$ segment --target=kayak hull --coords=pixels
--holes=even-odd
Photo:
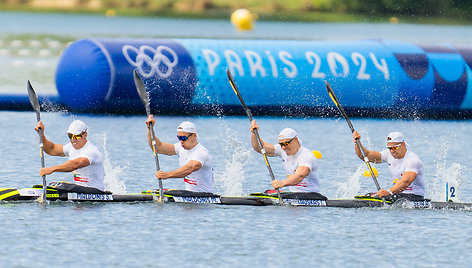
[[[362,208],[373,208],[392,207],[405,208],[428,209],[461,210],[467,210],[472,209],[472,203],[437,202],[428,200],[418,201],[409,201],[403,200],[392,203],[383,204],[382,200],[371,199],[344,199],[322,200],[288,198],[283,200],[283,205],[314,207]],[[280,205],[278,198],[274,196],[255,195],[249,196],[220,196],[207,193],[195,193],[178,190],[167,190],[164,196],[164,202],[171,203],[217,204],[224,205],[267,206]],[[99,193],[87,193],[65,192],[48,188],[46,197],[50,201],[94,202],[148,202],[157,200],[159,195],[157,190],[144,191],[140,193],[123,194]],[[42,189],[38,188],[0,188],[0,201],[4,202],[19,201],[35,201],[42,195]]]

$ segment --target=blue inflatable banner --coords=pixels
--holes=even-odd
[[[333,112],[332,103],[325,89],[325,81],[330,82],[344,108],[354,115],[424,117],[470,117],[472,110],[472,47],[456,47],[447,44],[428,46],[390,40],[371,40],[340,42],[318,41],[274,40],[160,39],[83,39],[75,42],[63,52],[56,73],[56,84],[60,99],[71,111],[84,112],[134,113],[144,111],[133,81],[133,70],[137,69],[143,80],[150,95],[153,112],[172,114],[214,114],[224,111],[228,113],[239,113],[243,112],[226,76],[226,69],[230,70],[248,106],[262,114],[275,115],[325,115]]]

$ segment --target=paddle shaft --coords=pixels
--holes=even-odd
[[[370,171],[372,177],[377,188],[377,190],[380,190],[381,189],[379,184],[372,167],[371,166],[368,159],[363,150],[363,147],[361,143],[360,139],[357,138],[355,141],[362,155],[363,159],[367,166]],[[355,130],[349,118],[345,112],[341,105],[338,106],[340,107],[338,107],[342,115],[345,119],[351,131],[352,134]]]
[[[45,168],[45,162],[43,146],[43,131],[40,127],[38,131],[38,132],[40,144],[40,148],[41,164],[42,168]],[[46,200],[46,193],[47,189],[46,182],[46,175],[42,175],[43,185],[42,201]],[[40,117],[38,113],[37,118],[38,116],[38,122],[40,121]]]
[[[133,73],[135,85],[139,96],[143,103],[145,107],[146,113],[148,117],[151,115],[150,108],[150,101],[143,82],[136,69],[135,69]],[[151,143],[155,161],[156,169],[159,172],[160,168],[157,151],[157,147],[155,139],[155,134],[154,129],[152,124],[150,123],[148,126],[148,130],[150,131],[151,135]],[[162,179],[158,178],[159,186],[159,197],[158,202],[162,202],[164,194],[163,187]]]
[[[231,85],[234,91],[241,103],[248,117],[250,122],[254,121],[253,120],[252,114],[249,109],[245,103],[243,98],[239,91],[229,70],[227,70],[227,75]],[[267,155],[257,129],[254,129],[254,133],[256,137],[258,143],[261,149],[261,152],[265,161],[267,167],[272,181],[276,179],[273,173],[272,169],[268,160]],[[280,204],[284,202],[283,201],[280,194],[280,190],[276,189]]]
[[[37,122],[41,121],[40,114],[40,108],[39,101],[35,92],[29,80],[28,79],[27,86],[28,94],[30,102],[34,111],[35,111],[37,119]],[[43,129],[39,128],[38,130],[39,140],[41,163],[42,168],[45,168],[45,162],[43,144]],[[47,200],[47,196],[46,193],[47,189],[46,182],[46,175],[42,175],[43,184],[43,191],[41,196],[39,200],[40,204]]]
[[[152,148],[155,160],[156,170],[159,171],[160,169],[159,161],[158,159],[157,148],[155,138],[155,133],[153,128],[151,124],[149,125],[149,129],[151,133],[152,144]],[[160,195],[159,199],[162,199],[163,195],[164,195],[163,190],[163,186],[162,179],[159,178],[158,180],[159,184],[159,195]]]
[[[353,134],[355,130],[349,118],[340,103],[335,94],[333,90],[328,82],[326,82],[326,87],[329,95],[344,118],[349,126],[350,129]],[[364,161],[369,169],[374,182],[377,188],[377,191],[381,189],[377,179],[369,162],[369,160],[365,154],[362,148],[363,148],[360,140],[356,138],[356,143],[362,155]],[[381,199],[385,202],[384,198]]]

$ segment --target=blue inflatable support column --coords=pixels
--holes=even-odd
[[[61,99],[72,111],[83,112],[97,112],[126,113],[140,111],[144,109],[136,90],[133,79],[133,70],[137,68],[142,77],[150,96],[154,110],[177,111],[190,104],[196,84],[195,66],[187,50],[177,42],[169,40],[131,40],[109,39],[84,39],[75,42],[64,51],[56,72],[56,83],[58,92]]]
[[[324,81],[329,81],[346,110],[352,115],[459,118],[472,117],[472,47],[456,47],[449,45],[424,46],[391,40],[369,40],[344,42],[279,40],[151,39],[84,39],[74,43],[64,51],[56,73],[57,89],[62,100],[72,111],[85,112],[134,113],[144,112],[134,85],[132,71],[137,68],[150,94],[153,112],[172,114],[219,113],[243,112],[226,78],[226,69],[230,69],[247,104],[258,114],[281,115],[325,115],[333,112],[332,103],[325,90]]]

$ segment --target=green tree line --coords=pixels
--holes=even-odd
[[[333,6],[337,11],[357,12],[366,14],[371,13],[375,13],[389,15],[410,15],[433,16],[449,15],[450,16],[459,15],[468,16],[470,17],[472,9],[472,1],[468,0],[332,0]]]
[[[187,17],[227,18],[232,11],[239,8],[245,8],[259,15],[259,19],[278,20],[325,21],[383,21],[391,17],[400,17],[404,21],[435,23],[462,22],[469,23],[472,19],[472,0],[235,0],[94,0],[56,0],[56,3],[67,1],[76,1],[74,7],[70,8],[47,6],[39,8],[36,4],[41,0],[0,0],[0,9],[17,9],[38,11],[45,10],[51,11],[88,12],[102,13],[108,9],[114,9],[118,15],[176,16]],[[45,2],[51,3],[51,1],[42,0]]]

